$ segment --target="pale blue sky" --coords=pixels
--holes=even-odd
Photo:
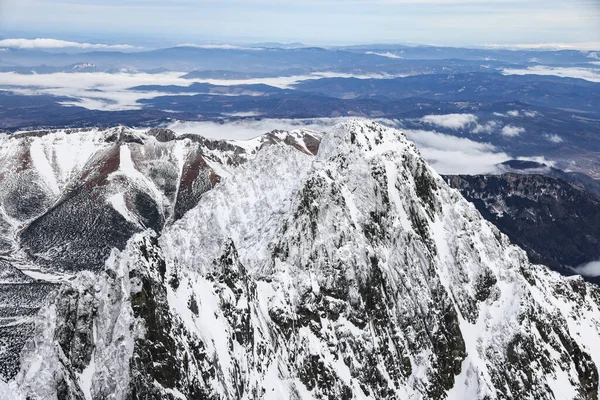
[[[156,41],[158,45],[197,42],[256,42],[265,41],[302,42],[310,44],[414,43],[448,45],[477,45],[494,44],[600,42],[600,0],[556,1],[467,0],[459,1],[437,0],[315,0],[293,1],[246,0],[230,1],[177,0],[173,1],[143,0],[0,0],[0,33],[5,37],[50,37],[71,40],[88,40],[150,45]]]

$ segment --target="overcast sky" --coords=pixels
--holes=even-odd
[[[437,0],[311,0],[296,1],[242,0],[235,1],[168,0],[0,0],[0,34],[4,37],[50,37],[71,40],[87,40],[137,44],[207,42],[251,42],[272,41],[320,44],[409,43],[449,45],[522,44],[550,43],[600,42],[600,0],[536,0],[522,1],[500,0],[467,0],[459,1]]]

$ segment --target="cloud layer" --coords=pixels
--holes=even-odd
[[[400,59],[403,58],[393,53],[389,52],[382,53],[374,52],[369,51],[369,52],[364,53],[366,54],[375,55],[388,58],[395,59]]]
[[[446,114],[444,115],[428,115],[421,118],[421,121],[428,124],[455,130],[462,129],[469,125],[477,122],[478,117],[472,114]]]
[[[559,143],[563,142],[563,140],[559,135],[555,134],[544,134],[543,136],[549,141],[553,143]]]
[[[472,133],[477,135],[484,134],[493,134],[501,125],[498,121],[492,120],[483,123],[479,123],[479,118],[473,114],[462,114],[456,113],[454,114],[430,115],[425,116],[420,119],[420,122],[446,129],[457,130],[468,130]],[[521,131],[514,129],[521,129],[523,128],[506,127],[501,130],[502,134],[508,135],[522,133]],[[505,117],[509,116],[514,117],[519,116],[519,111],[510,111],[506,114],[494,113],[494,115],[501,117]],[[524,113],[529,116],[534,115],[531,113]]]
[[[514,137],[518,136],[526,131],[524,128],[511,125],[507,125],[502,128],[501,133],[503,136],[510,137]]]
[[[36,49],[50,49],[67,48],[90,49],[104,49],[121,50],[134,49],[135,47],[130,45],[124,44],[108,45],[110,44],[97,44],[76,42],[45,38],[30,39],[15,38],[11,39],[6,39],[0,40],[0,48]]]
[[[503,152],[498,151],[494,146],[488,143],[481,143],[465,138],[461,138],[436,132],[420,130],[408,130],[404,131],[408,138],[416,144],[424,158],[441,174],[477,174],[500,173],[503,171],[497,165],[512,158],[509,155]]]
[[[328,72],[292,76],[238,80],[214,79],[188,79],[180,78],[185,72],[168,72],[155,74],[141,73],[106,73],[102,72],[84,73],[23,74],[11,72],[0,73],[0,90],[7,90],[15,93],[27,95],[47,95],[72,97],[73,101],[64,102],[63,104],[84,107],[90,109],[111,111],[140,109],[139,99],[149,99],[169,94],[156,91],[134,91],[129,88],[142,85],[174,85],[186,87],[196,82],[225,86],[252,84],[263,84],[280,88],[289,88],[300,81],[318,79],[325,77],[352,77],[360,79],[376,78],[383,79],[392,77],[383,75],[356,75],[344,73]],[[191,95],[200,93],[178,93],[178,95]]]
[[[493,133],[495,129],[499,126],[499,122],[493,120],[483,124],[476,124],[474,128],[472,129],[472,133],[479,134],[489,134]]]
[[[114,74],[104,73],[70,73],[36,74],[27,75],[8,72],[10,73],[0,73],[0,89],[7,90],[20,94],[29,95],[47,95],[71,97],[74,101],[69,101],[62,104],[85,107],[89,109],[110,111],[138,109],[142,107],[137,103],[141,99],[147,99],[165,95],[165,93],[153,91],[132,91],[127,89],[140,85],[178,85],[189,86],[193,81],[180,78],[181,73],[171,72],[158,74],[136,73],[118,73]]]
[[[506,75],[538,75],[553,76],[582,79],[594,82],[600,82],[600,74],[597,69],[574,67],[558,67],[538,66],[535,66],[524,69],[505,69],[501,72]]]
[[[596,261],[594,261],[581,265],[572,269],[579,274],[588,277],[596,277],[600,276],[600,260]]]

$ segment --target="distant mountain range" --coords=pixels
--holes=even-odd
[[[41,49],[18,49],[8,48],[2,52],[0,63],[5,66],[61,66],[86,62],[90,62],[99,65],[143,69],[163,67],[172,70],[215,69],[252,72],[276,71],[294,65],[315,69],[346,67],[357,68],[370,68],[396,64],[401,60],[459,60],[485,62],[489,65],[504,64],[523,65],[527,64],[564,65],[583,64],[594,60],[588,57],[591,52],[574,51],[480,49],[425,46],[371,45],[323,48],[317,47],[301,47],[289,46],[285,48],[259,45],[253,48],[234,46],[183,46],[141,51],[111,51],[67,52],[45,51]]]
[[[167,126],[175,121],[212,121],[219,122],[282,118],[286,119],[361,117],[376,119],[407,130],[429,130],[488,144],[512,157],[541,157],[560,169],[586,174],[595,179],[600,178],[600,66],[593,51],[472,49],[429,46],[375,45],[331,47],[326,48],[269,43],[255,46],[183,46],[151,50],[74,52],[33,49],[7,49],[0,52],[0,128],[8,131],[125,125],[149,128]],[[469,113],[471,122],[458,126],[428,123],[425,116]]]

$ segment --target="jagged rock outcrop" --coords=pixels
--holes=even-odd
[[[398,131],[365,121],[352,121],[335,127],[321,142],[316,156],[284,143],[267,146],[204,194],[198,204],[159,236],[149,231],[134,236],[122,252],[114,251],[99,276],[85,272],[50,297],[37,322],[35,336],[23,352],[22,370],[14,381],[0,389],[14,398],[157,399],[369,399],[597,399],[600,354],[600,290],[578,277],[567,278],[529,262],[525,252],[514,245],[426,164],[415,147]]]

